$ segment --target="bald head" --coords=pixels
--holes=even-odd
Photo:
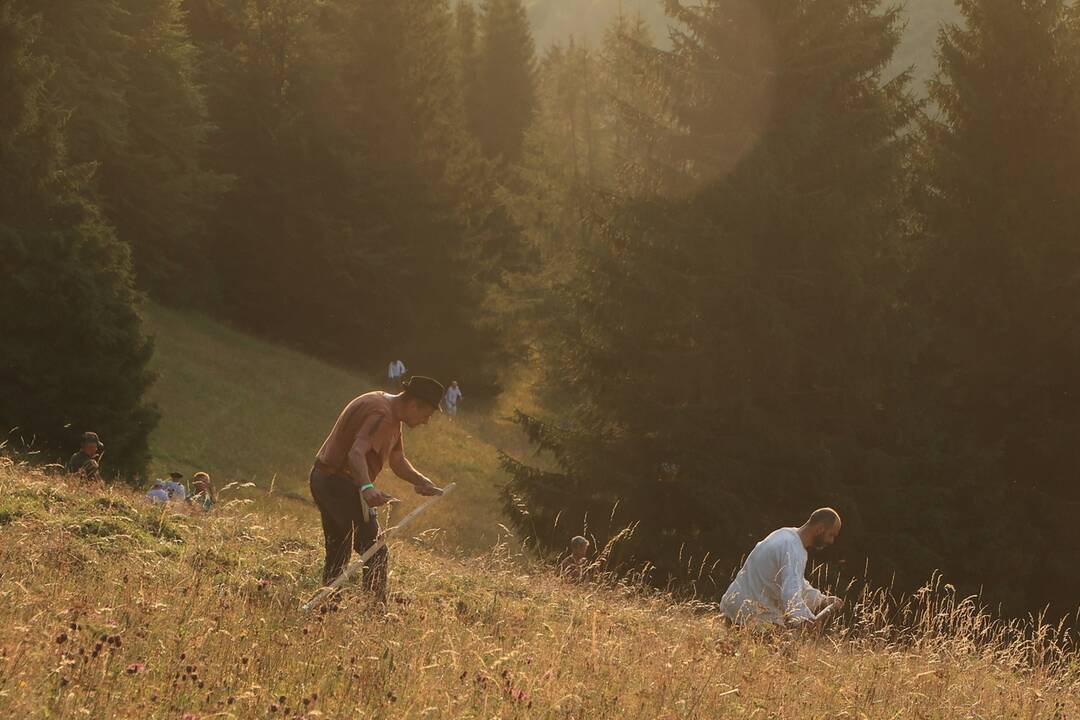
[[[837,511],[828,507],[824,507],[816,510],[812,513],[806,523],[807,526],[821,526],[825,528],[831,528],[835,525],[841,524],[841,519]]]
[[[799,532],[805,546],[811,548],[823,549],[834,542],[840,531],[842,522],[838,512],[831,508],[825,507],[814,511]]]

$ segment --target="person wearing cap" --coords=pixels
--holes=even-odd
[[[412,484],[419,495],[440,495],[443,491],[413,466],[404,455],[401,431],[402,423],[412,428],[426,424],[439,407],[445,391],[441,383],[428,377],[414,376],[403,383],[403,392],[396,394],[377,391],[360,395],[345,406],[317,454],[310,476],[310,491],[320,511],[325,543],[324,584],[329,584],[341,574],[353,550],[361,554],[376,542],[380,530],[375,509],[393,500],[392,496],[376,488],[374,483],[383,467],[388,464],[397,476]],[[384,545],[363,568],[363,586],[381,600],[385,600],[388,553]]]
[[[162,482],[164,487],[168,492],[170,499],[183,502],[187,500],[187,490],[182,481],[184,474],[174,471],[169,473],[170,480]]]
[[[104,446],[96,432],[85,432],[81,437],[81,449],[70,458],[67,467],[68,474],[80,475],[89,480],[97,480],[99,468],[99,459],[102,453]]]

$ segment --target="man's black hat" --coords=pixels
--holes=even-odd
[[[100,440],[96,432],[88,432],[83,433],[81,437],[81,441],[84,445],[92,443],[96,443],[99,448],[104,448],[104,444]]]
[[[183,478],[184,476],[183,474],[175,471],[169,473],[169,477],[174,480],[178,480]]]
[[[429,377],[419,376],[414,376],[403,382],[404,393],[409,396],[419,399],[438,409],[445,393],[445,389],[443,385],[437,381]]]

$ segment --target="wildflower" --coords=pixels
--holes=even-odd
[[[144,671],[145,669],[145,663],[139,662],[134,662],[126,667],[126,673],[130,675],[134,675]]]
[[[58,644],[63,644],[68,639],[66,633],[62,632],[56,637],[55,642]]]

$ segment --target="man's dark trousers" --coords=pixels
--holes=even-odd
[[[377,516],[373,512],[365,519],[358,489],[351,479],[345,475],[326,474],[313,467],[310,476],[311,493],[320,511],[325,543],[324,585],[328,585],[339,576],[348,562],[353,549],[361,554],[376,542],[379,532]],[[363,586],[378,598],[385,600],[388,557],[388,550],[384,544],[363,567]]]

